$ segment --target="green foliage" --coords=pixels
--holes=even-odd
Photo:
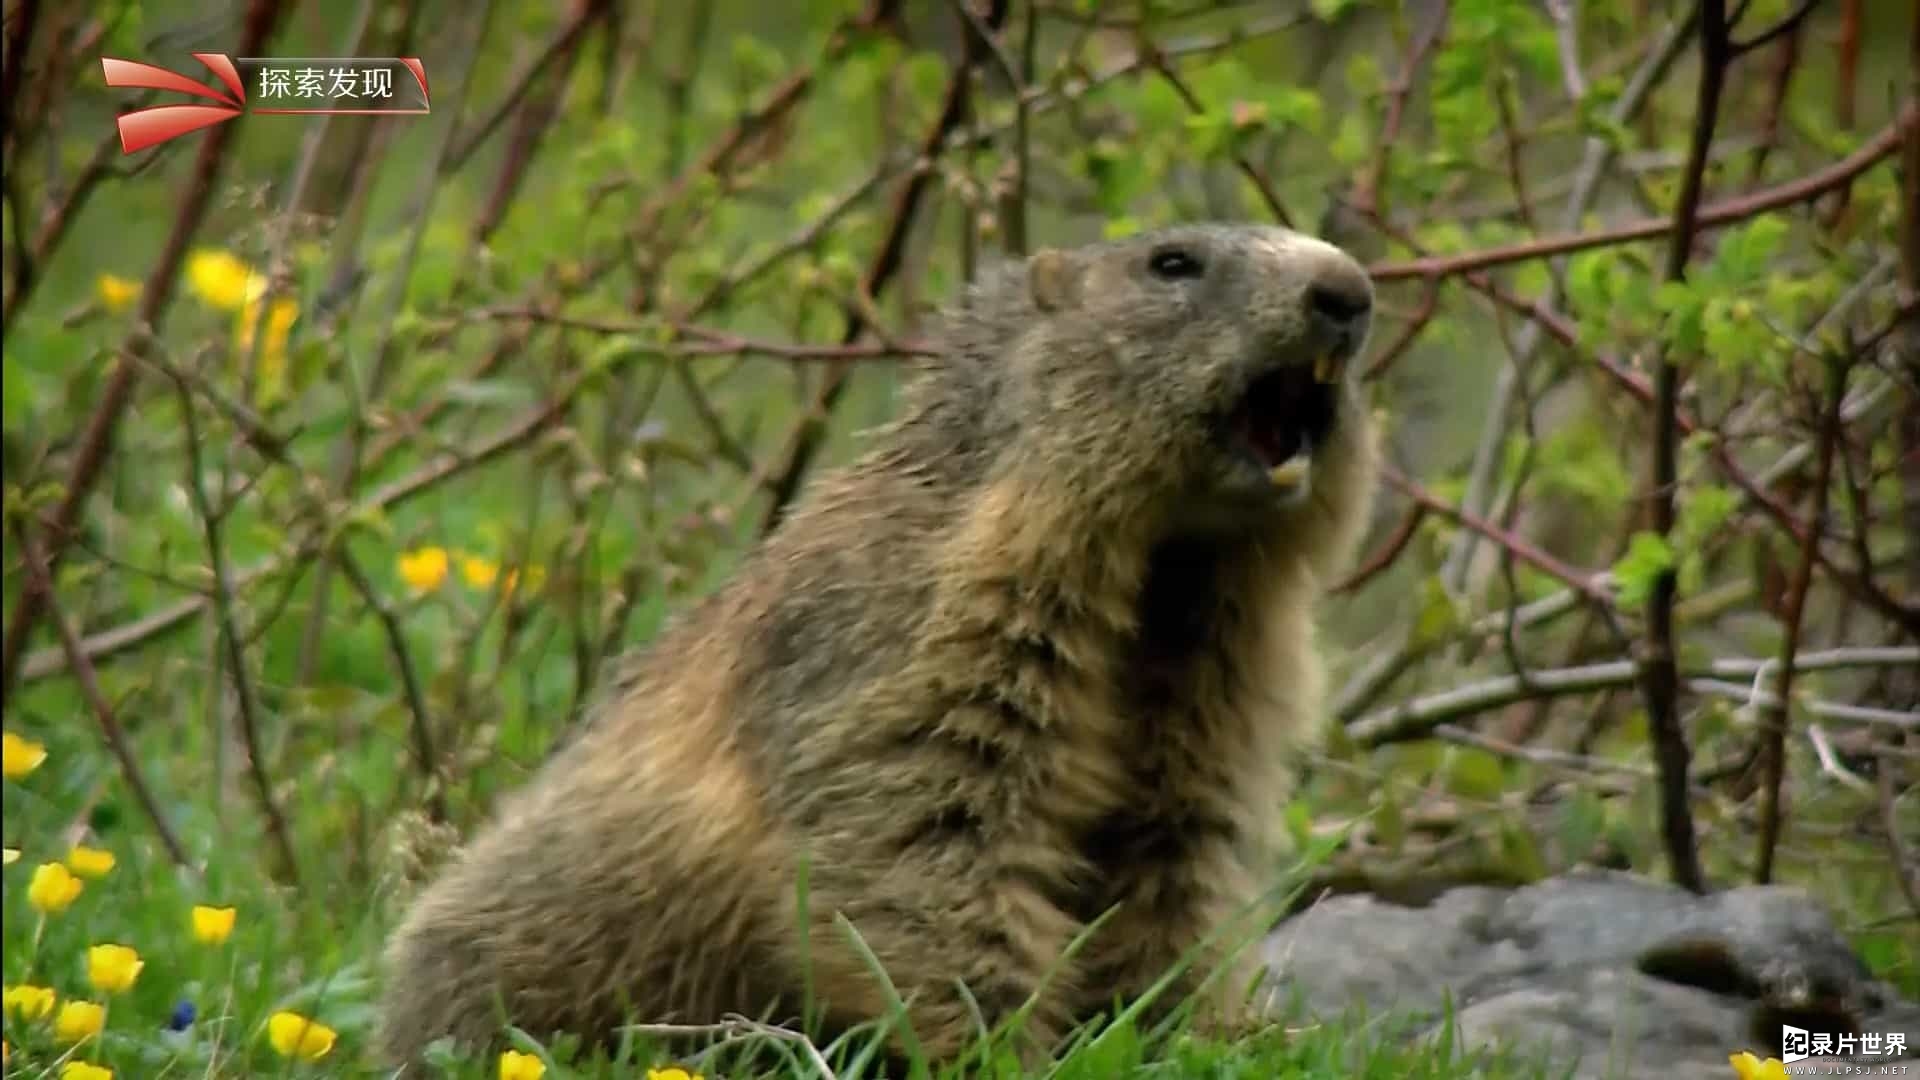
[[[1598,421],[1583,418],[1550,431],[1535,445],[1534,479],[1542,495],[1564,495],[1583,501],[1592,510],[1603,513],[1619,508],[1632,493],[1632,481],[1620,460],[1616,438]],[[1524,439],[1516,435],[1508,452],[1509,473],[1515,472],[1526,446]]]
[[[1657,533],[1642,530],[1633,534],[1626,553],[1611,567],[1617,586],[1618,601],[1625,608],[1639,608],[1646,604],[1658,579],[1673,570],[1675,564],[1672,550],[1666,538]]]
[[[1327,22],[1334,22],[1345,12],[1356,5],[1356,0],[1310,0],[1309,8],[1317,18]]]

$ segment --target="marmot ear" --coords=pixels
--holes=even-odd
[[[1028,261],[1028,286],[1033,303],[1041,312],[1052,312],[1077,305],[1079,299],[1080,269],[1070,254],[1059,249],[1043,248],[1031,255]]]

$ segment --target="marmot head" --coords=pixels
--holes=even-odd
[[[1042,470],[1100,508],[1153,513],[1169,526],[1206,530],[1268,527],[1309,504],[1344,424],[1365,423],[1347,369],[1368,334],[1374,290],[1363,266],[1335,246],[1287,229],[1252,225],[1189,225],[1073,249],[1045,250],[983,282],[955,315],[958,353],[948,364],[966,365],[974,396],[992,403],[974,417],[994,470]]]

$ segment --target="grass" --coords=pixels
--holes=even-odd
[[[74,1062],[110,1068],[116,1077],[374,1076],[386,1073],[367,1053],[378,1006],[373,964],[396,905],[384,884],[350,897],[345,883],[316,874],[310,885],[328,898],[319,903],[267,883],[255,847],[209,844],[223,830],[183,802],[180,826],[205,873],[178,870],[136,822],[113,821],[102,787],[115,782],[96,756],[56,742],[37,767],[6,782],[7,839],[21,854],[4,869],[8,1077],[59,1077]],[[1143,1029],[1138,1010],[1129,1009],[1115,1022],[1082,1030],[1045,1074],[1020,1071],[1003,1032],[945,1075],[1047,1076],[1064,1080],[1118,1077],[1406,1078],[1478,1076],[1502,1080],[1558,1075],[1525,1057],[1460,1053],[1444,1035],[1434,1044],[1407,1047],[1394,1023],[1357,1017],[1331,1024],[1287,1022],[1241,1040],[1221,1041],[1190,1033],[1180,1012],[1156,1030]],[[512,1031],[517,1049],[544,1064],[546,1077],[623,1077],[678,1065],[705,1077],[874,1077],[883,1069],[881,1021],[817,1046],[792,1032],[743,1021],[670,1043],[661,1029],[634,1029],[615,1050],[583,1053],[567,1038],[547,1047]],[[284,1012],[312,1019],[334,1035],[326,1054],[313,1061],[276,1044],[273,1017]],[[130,987],[115,994],[102,989],[87,961],[91,946],[120,944],[136,950],[140,965]],[[48,896],[33,880],[62,878],[69,863],[91,871],[65,909],[41,910]],[[498,1058],[462,1058],[442,1048],[433,1061],[438,1076],[499,1077]],[[59,1028],[85,1012],[68,1009],[75,1002],[100,1003],[106,1015],[98,1035],[71,1046]],[[235,908],[231,936],[215,941],[195,933],[195,905]],[[69,854],[77,822],[97,830],[87,846],[113,852],[113,866],[105,871]],[[31,1007],[18,987],[44,987],[56,996],[51,1006]],[[916,1051],[906,1062],[912,1075],[939,1076]]]

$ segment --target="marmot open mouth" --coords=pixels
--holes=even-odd
[[[1242,451],[1250,454],[1278,487],[1295,487],[1305,480],[1308,458],[1314,448],[1324,443],[1334,421],[1338,392],[1337,384],[1317,378],[1314,370],[1305,365],[1291,364],[1268,371],[1254,379],[1229,417],[1229,432]]]

